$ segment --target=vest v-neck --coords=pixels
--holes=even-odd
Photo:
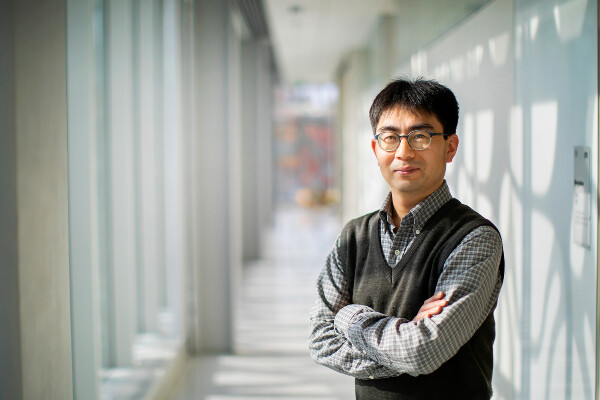
[[[469,232],[479,226],[493,224],[454,198],[442,206],[424,225],[421,233],[416,238],[395,268],[389,268],[381,244],[378,214],[371,213],[350,222],[345,227],[340,235],[339,256],[344,265],[350,287],[349,294],[352,303],[365,305],[382,314],[412,321],[425,300],[434,294],[447,258]],[[441,397],[461,398],[461,394],[468,393],[472,399],[490,398],[491,391],[490,385],[493,362],[493,347],[489,344],[494,342],[495,327],[493,311],[473,336],[456,354],[433,373],[428,375],[413,376],[406,374],[386,379],[356,380],[356,399],[390,399],[399,400]],[[499,270],[504,271],[503,259]]]
[[[374,217],[369,227],[371,240],[371,243],[377,243],[379,260],[377,264],[385,270],[384,275],[388,277],[389,282],[393,288],[398,283],[399,279],[410,262],[413,256],[427,236],[431,231],[431,226],[444,217],[446,213],[451,212],[451,210],[461,204],[455,198],[446,203],[439,209],[434,214],[425,224],[418,235],[411,241],[409,247],[395,266],[390,266],[387,262],[387,258],[384,252],[381,242],[381,230],[379,226],[379,220]]]

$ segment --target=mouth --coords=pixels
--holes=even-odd
[[[404,167],[399,167],[394,169],[394,173],[404,176],[410,175],[419,170],[418,169],[418,168],[410,166],[402,166]]]

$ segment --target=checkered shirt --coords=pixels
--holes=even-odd
[[[454,355],[473,335],[496,305],[502,283],[499,267],[502,254],[502,244],[500,236],[493,227],[481,226],[468,233],[445,261],[444,269],[437,283],[436,292],[443,291],[449,303],[440,314],[414,322],[381,314],[364,305],[350,304],[349,282],[339,256],[340,237],[336,242],[317,281],[317,298],[310,314],[310,332],[309,345],[312,358],[317,362],[340,372],[362,379],[386,378],[406,373],[415,376],[433,372]],[[391,195],[387,197],[380,211],[381,246],[391,269],[396,265],[429,218],[452,197],[445,182],[442,187],[412,209],[402,220],[396,234],[391,219]]]
[[[406,252],[429,218],[448,201],[452,199],[449,189],[445,181],[443,185],[431,195],[417,205],[406,215],[402,219],[399,227],[395,226],[392,219],[393,211],[393,206],[391,193],[389,193],[382,207],[379,212],[380,216],[380,229],[381,245],[389,266],[393,268],[397,265],[401,258]],[[397,233],[393,232],[397,229]]]

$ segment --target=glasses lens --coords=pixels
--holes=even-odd
[[[414,149],[418,150],[422,150],[428,147],[431,141],[431,136],[425,131],[414,131],[409,134],[408,139],[410,146]]]
[[[385,151],[392,151],[396,149],[397,149],[399,143],[399,139],[397,135],[391,132],[384,132],[379,135],[378,140],[379,146]]]

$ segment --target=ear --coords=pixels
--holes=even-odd
[[[454,157],[456,154],[458,148],[459,140],[457,135],[456,134],[452,134],[447,138],[446,143],[446,162],[448,163],[452,162]]]
[[[377,142],[373,137],[371,140],[371,147],[374,154],[377,158]]]

